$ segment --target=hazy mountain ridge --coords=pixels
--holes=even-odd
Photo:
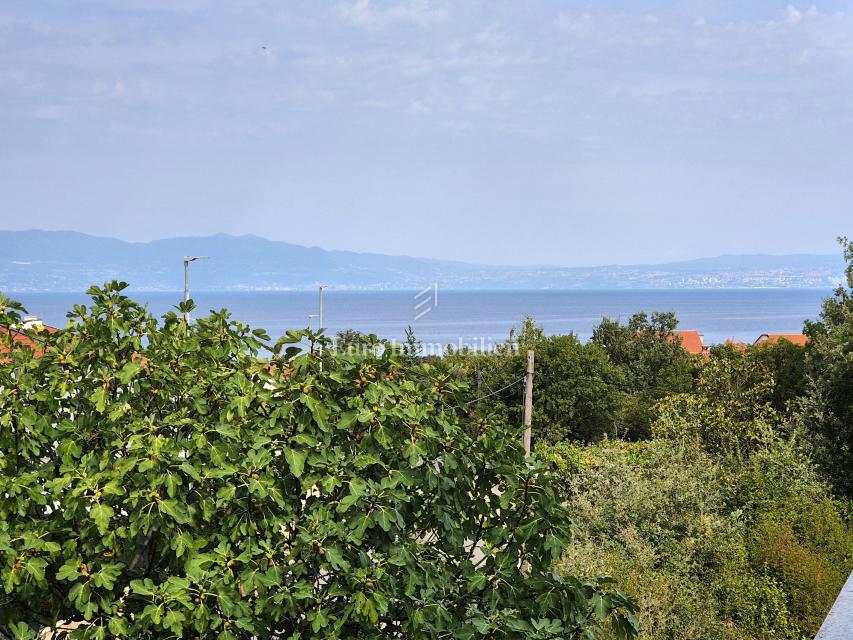
[[[212,259],[192,265],[191,283],[196,290],[307,290],[322,282],[338,289],[420,289],[436,281],[444,289],[638,289],[766,287],[827,288],[837,286],[842,277],[844,263],[840,255],[731,255],[654,265],[619,265],[588,267],[516,267],[483,265],[418,258],[328,250],[250,236],[217,235],[205,237],[174,238],[143,243],[128,242],[67,231],[0,231],[0,291],[78,291],[110,279],[123,279],[139,290],[181,290],[183,281],[182,262],[183,255],[207,255]]]

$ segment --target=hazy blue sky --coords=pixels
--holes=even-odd
[[[836,234],[853,234],[853,0],[803,4],[750,0],[592,2],[410,1],[277,2],[264,0],[207,3],[200,0],[57,1],[3,0],[0,11],[0,228],[65,228],[134,240],[213,232],[245,233],[326,247],[497,263],[595,264],[656,261],[740,252],[834,252]]]

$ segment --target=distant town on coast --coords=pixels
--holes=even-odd
[[[251,235],[237,236],[222,234],[203,237],[172,238],[148,242],[129,242],[68,231],[0,231],[0,290],[11,292],[81,292],[91,284],[115,278],[126,280],[138,291],[177,291],[182,285],[182,257],[187,254],[210,256],[209,260],[193,274],[195,289],[213,291],[289,291],[311,290],[321,283],[343,290],[417,290],[435,281],[445,290],[591,290],[626,289],[831,288],[840,285],[844,262],[838,253],[823,255],[728,255],[661,264],[611,265],[584,267],[488,265],[379,254],[333,251],[266,239]]]

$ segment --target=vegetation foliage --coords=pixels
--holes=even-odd
[[[853,243],[841,239],[847,261],[847,284],[825,302],[819,321],[805,324],[810,341],[805,348],[781,339],[777,344],[714,347],[708,359],[688,355],[673,335],[678,323],[672,313],[637,314],[624,324],[604,318],[586,346],[572,336],[548,336],[529,319],[510,338],[508,350],[536,349],[536,385],[546,398],[536,397],[534,429],[537,457],[551,465],[562,481],[560,485],[579,532],[567,549],[559,568],[574,575],[612,574],[638,605],[642,638],[748,639],[812,638],[853,567],[853,535],[850,528],[853,449]],[[522,359],[459,352],[453,356],[469,381],[484,379],[495,389],[523,372]],[[584,349],[595,349],[607,356],[594,367],[569,367]],[[491,420],[521,420],[513,411],[496,412],[490,403]],[[594,380],[604,380],[585,398],[582,393]],[[554,370],[560,371],[560,386],[551,384]],[[509,398],[508,407],[518,407],[517,398]]]
[[[853,498],[853,474],[849,472],[853,466],[853,371],[853,241],[840,237],[847,265],[845,276],[846,286],[839,287],[833,296],[825,301],[819,321],[806,323],[806,332],[813,342],[809,345],[807,369],[810,386],[810,392],[804,400],[803,412],[810,427],[820,438],[821,457],[839,492]]]
[[[159,322],[123,295],[120,282],[91,290],[93,305],[74,309],[64,330],[38,336],[40,354],[17,342],[0,354],[0,629],[22,640],[61,620],[78,622],[77,637],[360,638],[626,638],[638,633],[645,640],[799,640],[812,638],[853,566],[853,502],[853,243],[842,238],[848,282],[826,301],[818,321],[806,323],[807,345],[716,346],[707,358],[686,353],[677,336],[673,313],[634,314],[625,324],[604,318],[586,344],[572,334],[549,336],[529,317],[493,353],[449,349],[444,357],[426,356],[411,326],[401,349],[355,331],[341,332],[335,344],[309,332],[292,332],[276,343],[219,311],[189,324],[173,312]],[[535,352],[533,429],[536,455],[526,461],[519,445],[522,385],[528,348]],[[2,299],[0,327],[20,322],[19,306]]]
[[[0,370],[0,628],[15,638],[33,638],[40,629],[73,627],[72,636],[84,638],[568,638],[633,635],[633,605],[607,579],[555,573],[552,568],[570,538],[571,523],[546,466],[524,457],[515,429],[499,423],[483,428],[459,410],[465,386],[427,365],[402,366],[411,356],[389,348],[352,352],[315,348],[324,337],[294,331],[275,343],[220,311],[189,323],[171,312],[160,322],[123,294],[123,282],[90,289],[92,305],[74,307],[66,329],[39,336],[41,356],[22,343],[7,342]],[[4,299],[0,326],[19,324],[19,309]]]

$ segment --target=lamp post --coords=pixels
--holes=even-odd
[[[324,319],[323,292],[325,288],[328,288],[328,285],[319,285],[319,314],[318,312],[319,319],[319,323],[318,330],[322,330],[323,326]]]
[[[207,259],[209,256],[184,256],[183,260],[184,272],[184,302],[188,302],[190,298],[189,287],[189,263],[202,259]],[[189,313],[185,311],[184,316],[185,322],[189,322]]]

